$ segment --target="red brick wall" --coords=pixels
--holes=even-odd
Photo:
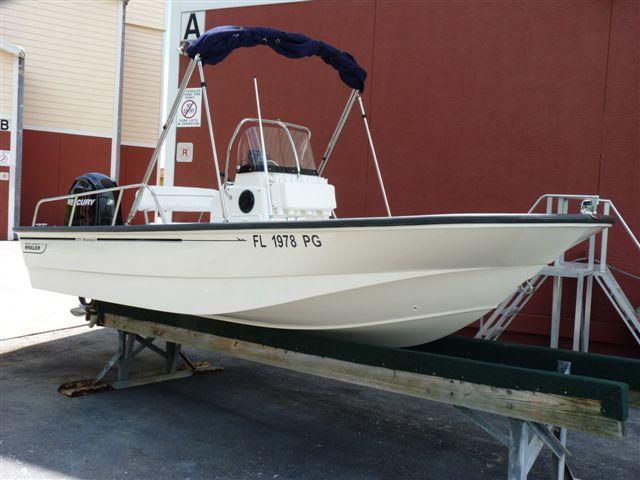
[[[29,130],[23,131],[22,187],[20,225],[31,225],[34,209],[38,200],[42,198],[66,194],[76,176],[89,172],[98,172],[108,175],[110,168],[111,138],[95,137]],[[55,225],[62,224],[64,217],[64,202],[55,202],[41,207],[37,221]]]
[[[120,152],[120,178],[119,185],[136,184],[141,182],[147,166],[153,152],[153,148],[126,145],[122,145]],[[123,217],[127,215],[132,205],[135,194],[135,189],[125,191],[122,203],[122,211]],[[139,224],[144,223],[144,217],[139,213],[134,219],[132,223]],[[149,181],[150,184],[156,184],[156,175],[154,171]]]

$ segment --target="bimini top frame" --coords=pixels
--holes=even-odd
[[[391,213],[369,125],[361,95],[367,74],[349,53],[337,49],[329,44],[295,33],[260,27],[249,28],[234,26],[224,26],[209,30],[196,40],[191,42],[182,42],[181,53],[192,58],[184,76],[141,183],[147,185],[155,167],[160,150],[176,115],[178,106],[193,72],[197,66],[200,77],[206,112],[217,185],[220,192],[224,190],[221,180],[211,116],[202,64],[217,64],[223,60],[237,48],[264,45],[289,58],[299,58],[311,56],[318,56],[337,71],[341,80],[353,89],[323,156],[318,172],[322,174],[356,100],[359,105],[388,217]],[[131,210],[126,219],[125,224],[130,223],[137,210],[144,188],[140,188],[136,194]],[[260,130],[263,139],[262,124],[275,122],[262,119],[256,78],[254,81]],[[226,205],[226,195],[220,194],[220,200],[224,221],[228,221]],[[286,130],[291,138],[288,128],[300,127],[282,122],[276,123]],[[228,150],[225,171],[225,188],[227,183],[230,150]],[[298,172],[300,172],[299,157],[294,147]],[[236,130],[230,144],[230,149],[242,123]],[[270,204],[270,192],[268,187],[268,195]],[[268,174],[265,161],[265,174]]]

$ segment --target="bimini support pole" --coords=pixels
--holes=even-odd
[[[263,126],[259,96],[257,77],[253,77],[257,109],[259,128],[261,143],[263,167],[265,175],[266,183],[266,187],[268,207],[268,216],[270,220],[271,214],[272,206],[269,179],[267,160],[267,153],[265,143]]]
[[[369,125],[363,103],[362,99],[359,92],[356,93],[360,108],[369,144],[371,150],[374,163],[377,175],[381,190],[388,216],[390,217],[392,216],[389,205],[383,181],[377,157],[372,138]]]
[[[219,168],[217,151],[214,137],[212,121],[208,99],[206,83],[201,60],[197,62],[202,92],[207,120],[208,125],[208,129],[213,156],[213,161],[215,169],[217,183],[223,220],[226,222],[228,221],[228,216],[226,208],[226,203],[222,189],[220,172]]]
[[[189,81],[197,64],[200,60],[199,53],[190,61],[166,121],[162,128],[162,131],[148,165],[141,183],[142,185],[136,193],[132,207],[125,221],[125,225],[129,223],[134,217],[144,189],[148,182],[155,166],[160,152],[166,138],[169,132],[169,129],[176,115],[177,110],[183,95]]]
[[[318,172],[320,176],[323,174],[332,152],[340,136],[344,126],[345,125],[356,99],[358,93],[357,89],[353,89],[349,96],[346,104],[337,124],[333,134],[322,157]]]

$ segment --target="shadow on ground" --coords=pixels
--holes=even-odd
[[[424,479],[506,479],[507,451],[452,408],[431,402],[309,376],[204,352],[186,349],[193,358],[223,365],[225,371],[206,373],[186,379],[69,399],[56,392],[60,383],[93,376],[116,349],[116,332],[100,329],[88,333],[30,346],[0,356],[0,429],[1,477],[6,478],[45,478],[67,477],[87,479],[118,478],[152,479],[200,478],[324,479],[328,478],[369,479],[419,478]],[[573,453],[572,468],[579,478],[640,478],[640,414],[633,412],[629,424],[629,436],[622,440],[606,439],[570,432],[569,446]],[[148,351],[137,358],[136,369],[158,370],[163,362]],[[549,478],[550,463],[546,452],[535,465],[530,478]]]

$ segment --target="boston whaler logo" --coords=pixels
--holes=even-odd
[[[43,254],[46,249],[48,244],[44,243],[28,242],[24,242],[22,249],[23,253]]]

